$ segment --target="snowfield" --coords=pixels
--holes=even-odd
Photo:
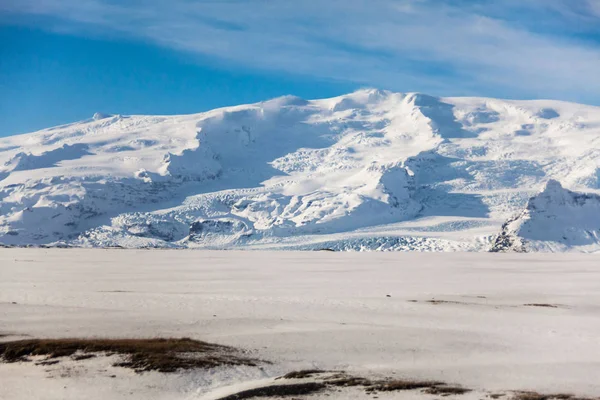
[[[600,190],[600,108],[556,101],[511,101],[483,98],[438,98],[421,94],[405,94],[369,89],[330,99],[306,100],[291,96],[185,116],[123,116],[98,113],[89,120],[0,140],[0,244],[48,246],[283,249],[487,251],[493,248],[504,224],[524,211],[530,199],[552,179],[571,190],[593,194]],[[527,250],[596,252],[600,249],[597,241],[577,240],[570,236],[548,235],[546,244],[527,246]],[[586,230],[589,237],[598,237],[600,225],[587,223],[583,226],[570,226],[575,231]]]
[[[147,372],[140,374],[111,364],[116,356],[98,357],[83,361],[61,360],[58,364],[42,366],[31,363],[0,363],[0,399],[10,399],[216,399],[248,389],[283,382],[272,378],[304,368],[342,371],[364,377],[384,376],[442,381],[472,389],[471,393],[449,397],[454,400],[479,400],[500,393],[510,400],[516,390],[532,390],[541,393],[564,393],[597,398],[600,394],[600,271],[597,256],[582,254],[381,253],[172,251],[164,250],[0,249],[0,341],[22,338],[114,338],[189,337],[248,350],[252,356],[272,362],[258,367],[237,367],[166,374]],[[311,399],[373,399],[358,387],[296,398]],[[380,399],[440,399],[414,390],[378,394]]]

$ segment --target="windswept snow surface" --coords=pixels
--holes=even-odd
[[[590,192],[600,190],[600,108],[554,101],[509,101],[480,98],[438,98],[420,94],[404,94],[369,89],[330,99],[308,101],[290,96],[255,104],[230,107],[193,115],[175,116],[129,116],[97,114],[89,120],[24,135],[0,139],[0,243],[11,245],[51,245],[149,247],[313,249],[326,247],[341,250],[489,250],[504,222],[525,208],[528,200],[552,178],[571,189]],[[595,251],[599,246],[587,246],[584,251]]]
[[[451,396],[450,400],[478,400],[510,390],[533,390],[543,393],[566,393],[597,398],[600,394],[600,269],[596,254],[389,253],[272,252],[69,249],[0,249],[0,337],[0,341],[20,338],[97,337],[189,337],[249,350],[252,357],[273,362],[261,368],[232,368],[165,374],[151,372],[136,374],[100,358],[77,363],[66,359],[48,367],[31,363],[0,364],[0,400],[125,399],[211,400],[254,386],[256,382],[301,369],[344,370],[359,376],[384,376],[408,379],[439,380],[480,391],[463,396]],[[420,395],[417,391],[378,393],[379,399],[436,400],[441,396]],[[334,392],[315,397],[295,396],[300,399],[373,399],[359,388],[354,393]],[[501,399],[513,400],[511,393]]]

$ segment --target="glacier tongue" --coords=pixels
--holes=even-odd
[[[561,244],[535,247],[559,250],[584,248],[594,252],[595,246],[594,195],[575,195],[551,179],[541,195],[528,199],[551,178],[575,189],[591,192],[600,189],[600,108],[554,101],[509,101],[479,98],[445,98],[367,89],[330,99],[308,100],[287,96],[259,103],[218,109],[198,114],[177,116],[124,116],[97,113],[94,118],[29,134],[0,139],[0,243],[8,245],[52,245],[137,247],[258,248],[451,251],[489,249],[503,222],[526,207],[528,215],[509,223],[511,240]],[[547,221],[560,221],[572,229],[567,231]]]

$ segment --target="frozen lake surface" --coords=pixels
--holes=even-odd
[[[102,364],[101,358],[78,365],[36,366],[31,363],[0,364],[0,399],[58,399],[103,398],[186,399],[217,398],[224,386],[273,377],[302,368],[339,369],[362,375],[381,375],[442,380],[483,391],[534,390],[542,392],[600,396],[600,257],[580,254],[380,253],[288,252],[234,251],[0,249],[0,336],[0,341],[21,337],[189,337],[251,350],[257,357],[274,362],[261,369],[239,368],[166,375],[153,372],[140,375]],[[346,394],[345,398],[373,398],[362,396]]]

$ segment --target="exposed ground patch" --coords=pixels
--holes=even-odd
[[[464,305],[477,304],[475,303],[462,302],[456,301],[438,300],[432,299],[434,300],[429,300],[425,301],[426,303],[435,304],[433,305],[444,304],[466,304]]]
[[[197,368],[206,369],[226,365],[233,366],[237,365],[256,366],[260,361],[243,355],[240,351],[233,348],[185,338],[180,339],[36,339],[0,342],[0,361],[9,362],[16,362],[31,361],[33,356],[45,356],[46,358],[38,362],[39,366],[57,362],[59,357],[69,357],[74,360],[82,360],[98,354],[112,355],[117,354],[123,357],[113,365],[115,366],[130,368],[137,372],[150,371],[156,371],[168,373],[183,369],[192,369]]]
[[[325,371],[316,369],[310,369],[312,370],[307,370],[293,371],[275,379],[301,379],[308,378],[312,377],[316,375],[327,373],[329,371]]]
[[[436,305],[446,304],[463,305],[484,306],[486,306],[486,304],[477,303],[473,302],[466,302],[458,301],[446,300],[434,299],[430,299],[428,300],[408,300],[408,302],[417,303],[424,303]]]
[[[564,308],[564,306],[554,304],[542,303],[530,303],[519,305],[511,305],[491,304],[487,304],[475,302],[467,302],[451,300],[434,299],[424,300],[418,300],[414,299],[412,300],[408,300],[408,302],[415,303],[423,303],[435,305],[441,305],[445,304],[456,305],[481,306],[488,307],[493,307],[497,308],[501,307],[505,308],[528,307],[534,307],[557,308]],[[477,296],[478,299],[486,299],[486,296]]]
[[[364,389],[366,394],[372,395],[381,392],[420,390],[424,393],[444,396],[465,394],[472,390],[458,386],[449,385],[440,381],[435,381],[392,379],[370,379],[363,377],[355,376],[342,372],[320,371],[322,370],[303,370],[291,372],[277,379],[296,380],[300,380],[310,378],[324,386],[318,390],[324,390],[328,389],[332,390],[347,387],[360,387]]]
[[[293,396],[306,395],[313,394],[323,390],[327,387],[324,383],[314,382],[308,382],[306,383],[268,386],[264,387],[246,390],[235,394],[220,398],[217,400],[238,400],[255,398],[260,397],[273,397],[275,398]]]
[[[28,337],[29,335],[15,333],[13,332],[0,332],[0,339],[10,337]],[[17,304],[15,303],[14,303],[12,304]]]
[[[423,394],[434,395],[443,397],[464,395],[473,391],[472,389],[439,381],[428,380],[396,379],[387,378],[381,379],[372,379],[351,375],[342,371],[338,372],[313,369],[307,370],[294,371],[275,379],[281,381],[281,384],[248,390],[218,399],[219,400],[227,400],[248,399],[256,397],[270,397],[279,398],[283,397],[314,394],[318,392],[337,391],[342,388],[359,388],[364,391],[366,396],[374,396],[382,392],[419,391]],[[493,399],[506,398],[512,400],[600,400],[596,399],[575,396],[571,394],[542,394],[535,392],[515,391],[502,393],[492,392],[487,394],[483,393],[483,396]],[[284,384],[286,380],[295,382]]]
[[[557,394],[544,394],[536,392],[528,391],[515,392],[516,393],[513,399],[516,400],[592,400],[594,399],[583,397],[578,397],[572,394],[561,393]]]
[[[98,293],[133,293],[132,291],[126,290],[108,290],[104,291],[98,291]]]
[[[554,308],[559,308],[559,306],[558,305],[543,303],[532,303],[528,304],[524,304],[524,306],[529,307],[537,307]]]
[[[466,393],[471,392],[471,390],[463,387],[455,386],[447,386],[443,385],[441,386],[436,386],[430,387],[425,389],[424,392],[428,394],[445,396],[456,395],[461,395]]]

